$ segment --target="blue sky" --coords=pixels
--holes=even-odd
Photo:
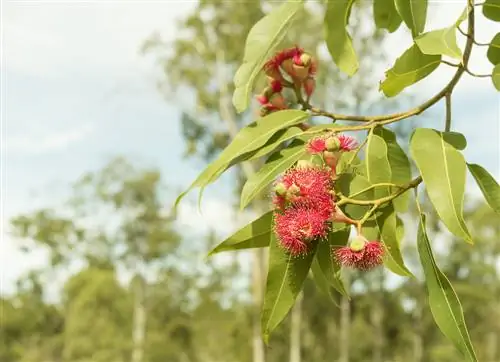
[[[8,0],[3,3],[2,22],[2,79],[1,83],[2,111],[2,228],[0,250],[0,293],[10,290],[15,279],[30,267],[43,264],[45,260],[42,250],[25,257],[17,251],[15,241],[8,234],[6,224],[10,217],[40,206],[57,204],[67,189],[67,185],[88,170],[96,169],[116,155],[124,155],[141,164],[158,167],[163,171],[166,182],[174,189],[184,186],[193,179],[202,166],[202,162],[182,160],[184,149],[179,124],[180,111],[174,102],[169,103],[157,92],[156,83],[161,74],[151,58],[142,57],[138,51],[142,41],[154,31],[160,31],[165,39],[175,38],[175,21],[195,6],[192,1],[16,1]],[[488,79],[474,79],[469,76],[457,87],[453,105],[454,129],[467,135],[469,145],[465,152],[468,161],[482,164],[498,179],[500,174],[499,145],[500,98]],[[222,235],[230,232],[243,221],[232,212],[228,199],[217,198],[207,190],[203,215],[196,214],[192,203],[183,204],[179,223],[203,232],[212,224]],[[439,19],[431,9],[427,30],[451,24],[464,7],[459,1],[439,2]],[[453,70],[440,70],[413,88],[412,92],[418,100],[440,89],[450,76]],[[407,34],[399,30],[385,45],[390,55],[386,68],[411,43]],[[491,68],[484,58],[485,49],[475,48],[471,68],[478,73],[487,73]],[[495,24],[479,17],[478,24],[478,41],[487,42],[495,33]],[[443,127],[443,107],[435,107],[429,114],[425,126]],[[227,183],[223,181],[210,189],[221,196]],[[469,182],[468,189],[477,194],[477,188]]]

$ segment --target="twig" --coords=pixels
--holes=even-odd
[[[446,112],[445,123],[445,132],[449,132],[451,128],[452,115],[451,112],[451,92],[447,94],[445,98],[445,108]]]
[[[471,38],[474,44],[478,46],[487,46],[491,45],[489,43],[485,43],[477,42],[475,39]],[[457,30],[463,35],[469,38],[471,37],[459,27],[457,27]]]
[[[463,58],[463,66],[459,66],[453,77],[449,82],[442,90],[425,102],[418,106],[403,112],[384,115],[367,116],[351,115],[347,115],[328,112],[314,107],[308,104],[302,104],[304,109],[308,109],[315,115],[328,117],[334,121],[341,120],[363,122],[372,122],[381,125],[387,124],[398,121],[420,114],[435,104],[452,91],[467,68],[474,42],[475,24],[474,0],[469,0],[468,28],[467,37]],[[344,130],[354,130],[367,129],[367,127],[361,127],[357,128],[350,128]]]
[[[336,204],[340,206],[345,204],[366,205],[372,205],[378,207],[383,204],[392,200],[405,192],[410,189],[417,187],[422,181],[421,175],[413,180],[404,185],[398,186],[398,190],[390,195],[378,199],[372,200],[358,200],[351,198],[357,195],[355,194],[349,197],[346,197],[340,194],[340,200]],[[381,184],[372,185],[372,189],[375,186]],[[366,190],[361,191],[366,193]]]

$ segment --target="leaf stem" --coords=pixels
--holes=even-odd
[[[378,199],[372,200],[359,200],[353,199],[353,197],[369,190],[370,188],[368,188],[348,197],[343,196],[342,194],[337,194],[340,198],[336,205],[340,206],[345,204],[366,205],[373,205],[376,209],[381,205],[394,199],[408,190],[412,188],[416,188],[422,181],[421,175],[404,185],[399,186],[394,184],[394,186],[398,188],[395,192],[390,195]],[[375,184],[370,187],[383,186],[384,184]],[[388,185],[393,186],[392,184],[385,184],[386,186]]]
[[[473,43],[478,46],[488,46],[491,44],[489,43],[484,43],[478,42],[474,39],[472,38]],[[457,30],[463,35],[467,37],[469,37],[470,36],[459,27],[457,27]],[[477,7],[477,4],[476,5]]]

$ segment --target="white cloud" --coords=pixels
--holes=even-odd
[[[40,130],[36,131],[30,130],[25,134],[8,137],[7,136],[5,144],[2,144],[2,151],[9,152],[19,152],[31,154],[36,154],[63,149],[70,145],[80,141],[91,134],[95,130],[94,125],[90,124],[84,124],[76,127],[61,131]]]

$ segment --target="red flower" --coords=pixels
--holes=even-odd
[[[365,271],[372,269],[382,264],[384,251],[382,244],[377,241],[367,241],[362,237],[358,237],[348,246],[340,248],[335,251],[335,257],[342,266],[349,267]]]
[[[331,171],[325,168],[313,167],[295,167],[286,172],[281,181],[287,189],[294,191],[287,195],[287,200],[293,204],[301,205],[309,207],[314,207],[321,210],[330,217],[333,207],[333,203],[332,196],[330,192],[332,185],[332,176]]]
[[[281,246],[294,256],[302,255],[308,252],[312,241],[318,238],[326,236],[328,227],[327,223],[328,219],[320,210],[313,208],[299,207],[287,209],[284,213],[276,213],[274,220],[274,228]]]
[[[326,141],[325,139],[321,137],[317,137],[317,138],[312,139],[308,142],[307,147],[307,151],[311,154],[318,154],[324,152],[326,149]]]
[[[341,133],[338,137],[338,138],[340,142],[340,149],[344,151],[350,151],[356,148],[357,146],[357,141],[353,137],[342,134]]]

